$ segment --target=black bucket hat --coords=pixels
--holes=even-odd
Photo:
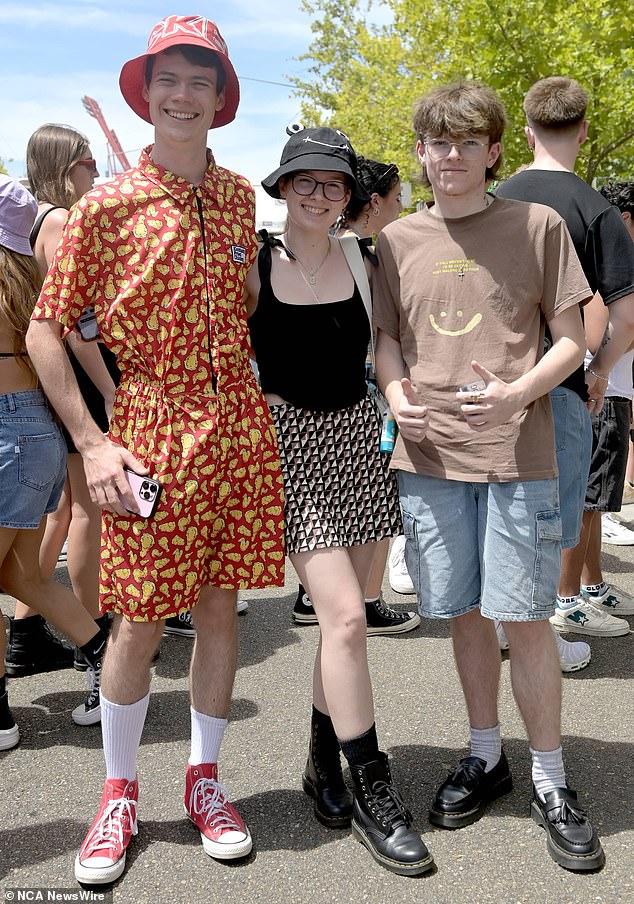
[[[357,181],[357,157],[345,133],[327,127],[305,128],[299,124],[287,127],[287,133],[291,136],[283,149],[279,167],[261,182],[264,189],[272,197],[280,200],[279,179],[295,172],[309,170],[342,172],[350,178],[352,195],[361,202],[366,203],[370,200],[370,196]]]

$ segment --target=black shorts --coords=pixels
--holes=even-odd
[[[621,511],[622,499],[628,453],[628,445],[631,415],[631,401],[623,397],[610,397],[605,399],[603,408],[599,415],[592,418],[593,434],[592,458],[584,508],[586,511],[613,512]]]

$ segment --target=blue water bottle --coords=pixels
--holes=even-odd
[[[390,454],[393,452],[396,438],[396,423],[391,411],[388,407],[383,413],[382,418],[382,427],[380,441],[380,452]]]

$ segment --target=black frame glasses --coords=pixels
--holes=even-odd
[[[328,201],[336,202],[344,200],[349,189],[347,182],[336,180],[320,181],[305,173],[294,173],[291,178],[291,184],[294,192],[300,196],[307,197],[312,195],[316,190],[318,186],[321,186],[323,195]],[[298,180],[302,180],[304,184],[300,184],[300,188],[297,187]]]

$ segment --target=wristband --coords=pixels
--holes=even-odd
[[[606,384],[609,382],[609,378],[596,372],[589,367],[586,367],[587,372],[588,372],[593,375],[596,379],[604,381]]]

